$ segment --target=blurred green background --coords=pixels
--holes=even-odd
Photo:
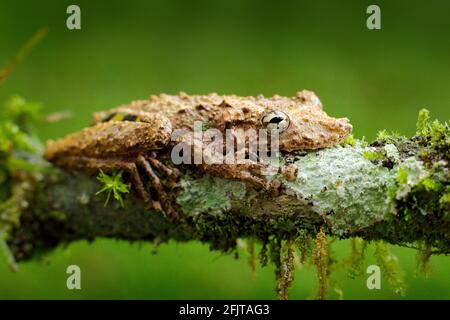
[[[320,96],[328,113],[333,116],[351,118],[356,137],[374,138],[379,129],[396,130],[405,135],[413,135],[418,110],[426,106],[433,116],[443,120],[450,119],[450,3],[439,0],[425,1],[245,1],[239,0],[217,1],[48,1],[0,0],[0,64],[5,64],[29,37],[42,26],[48,26],[51,32],[0,87],[0,102],[15,93],[44,104],[46,113],[65,110],[74,111],[71,119],[40,128],[42,138],[58,137],[90,124],[90,113],[153,94],[185,91],[189,93],[233,93],[241,95],[272,94],[291,95],[303,88],[312,89]],[[258,268],[256,278],[251,277],[244,253],[238,261],[231,256],[209,251],[208,246],[197,243],[172,243],[162,245],[154,255],[150,244],[135,245],[100,238],[92,244],[80,242],[56,250],[41,260],[21,264],[19,274],[9,272],[4,262],[0,261],[0,298],[181,298],[270,298],[275,298],[273,268]],[[406,298],[450,299],[450,257],[432,257],[432,274],[427,278],[415,273],[415,251],[393,247],[405,272],[408,289]],[[366,288],[366,278],[349,279],[345,270],[335,274],[346,299],[398,298],[382,281],[382,289],[371,291]],[[312,295],[315,284],[313,268],[304,268],[296,272],[291,299],[305,299]],[[382,30],[369,31],[366,27],[366,7],[375,2],[381,6]],[[82,31],[66,30],[66,7],[71,4],[79,4],[82,15]],[[82,271],[82,291],[66,290],[66,266],[78,264]],[[349,241],[341,241],[333,246],[338,258],[348,255]],[[370,250],[367,265],[374,261]]]

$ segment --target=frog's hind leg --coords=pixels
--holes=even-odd
[[[140,154],[137,158],[137,162],[144,170],[148,176],[151,182],[153,188],[158,195],[163,210],[169,217],[173,218],[177,218],[176,211],[172,207],[169,200],[166,192],[163,187],[159,178],[153,170],[152,166],[147,158]],[[162,164],[158,161],[157,163]]]

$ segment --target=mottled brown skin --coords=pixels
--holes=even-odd
[[[93,113],[93,126],[56,141],[48,141],[44,155],[47,160],[66,169],[88,171],[121,169],[128,171],[132,177],[136,188],[143,198],[155,208],[162,208],[168,214],[174,214],[159,180],[159,173],[175,180],[178,172],[175,168],[170,168],[158,161],[158,150],[172,148],[171,134],[175,129],[193,130],[194,121],[208,121],[208,125],[223,132],[227,129],[259,129],[265,125],[262,121],[263,117],[274,112],[281,112],[288,117],[288,126],[279,135],[279,146],[281,151],[309,150],[333,146],[339,143],[351,133],[352,127],[346,118],[337,119],[328,116],[322,109],[322,105],[319,99],[313,92],[304,90],[291,98],[276,96],[269,98],[261,96],[254,97],[222,96],[214,93],[204,96],[196,95],[192,96],[185,94],[152,96],[147,100],[141,100],[106,111]],[[264,188],[270,187],[265,178],[261,176],[261,165],[256,163],[249,164],[202,164],[198,166],[205,172],[221,176],[225,178],[242,180]],[[156,196],[153,200],[139,175],[138,167],[142,169],[151,183],[150,187]],[[117,114],[128,115],[120,121],[114,120]],[[292,172],[288,171],[290,176],[295,178]]]
[[[140,100],[103,112],[94,113],[93,119],[94,125],[100,122],[113,112],[119,112],[141,116],[142,121],[152,123],[152,119],[146,120],[150,115],[157,114],[164,115],[170,121],[173,130],[183,128],[192,129],[194,121],[202,121],[207,117],[210,125],[220,130],[227,128],[247,127],[259,128],[262,115],[272,110],[282,111],[287,114],[290,120],[290,126],[280,137],[280,150],[291,151],[302,149],[317,149],[336,145],[351,132],[352,128],[347,118],[336,119],[328,116],[322,109],[322,105],[319,99],[313,92],[304,90],[291,98],[276,96],[268,98],[261,96],[254,97],[222,96],[214,93],[204,96],[195,95],[191,96],[181,92],[175,96],[163,94],[159,96],[152,96],[147,100]]]

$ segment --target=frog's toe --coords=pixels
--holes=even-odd
[[[169,167],[165,164],[159,160],[158,161],[157,156],[155,152],[153,152],[149,155],[144,158],[159,172],[157,173],[161,173],[168,178],[174,181],[175,181],[179,178],[181,174],[179,170],[177,168],[173,167]]]
[[[151,161],[146,157],[139,155],[137,159],[136,163],[140,165],[145,172],[150,181],[151,185],[149,187],[156,193],[152,194],[156,197],[152,197],[151,205],[153,209],[161,211],[165,213],[169,219],[173,220],[177,220],[178,218],[177,212],[172,208],[168,195],[160,181],[159,177],[155,173],[152,167]]]

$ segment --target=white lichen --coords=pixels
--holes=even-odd
[[[414,158],[415,157],[411,157],[405,160],[402,164],[398,166],[397,171],[397,181],[399,185],[396,194],[396,199],[399,200],[403,198],[408,195],[412,188],[418,184],[421,180],[427,177],[428,173],[424,167],[423,162]]]
[[[181,206],[184,213],[190,216],[195,216],[202,213],[206,213],[216,215],[229,211],[232,207],[232,201],[242,201],[246,194],[246,185],[242,182],[218,178],[207,175],[197,180],[191,180],[188,178],[183,179],[180,183],[182,190],[177,198],[177,203]]]
[[[389,208],[387,204],[379,200],[385,198],[386,190],[394,181],[393,173],[380,165],[376,165],[366,159],[363,154],[366,148],[359,146],[352,148],[336,147],[308,154],[295,162],[299,171],[298,180],[293,182],[284,181],[284,185],[300,198],[307,200],[315,211],[329,221],[335,234],[343,235],[352,230],[361,229],[383,219]]]
[[[399,159],[400,159],[398,150],[396,146],[392,144],[386,144],[384,147],[385,152],[387,157],[397,163],[398,163]]]

